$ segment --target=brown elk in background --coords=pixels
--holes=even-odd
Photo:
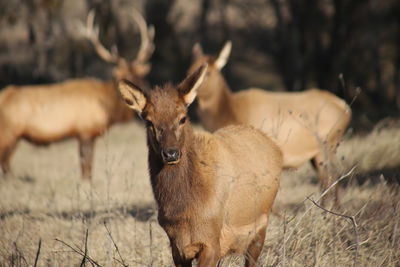
[[[333,165],[334,155],[336,148],[348,126],[351,118],[351,109],[343,100],[326,91],[315,89],[299,92],[269,92],[262,89],[252,88],[235,93],[232,92],[220,71],[227,62],[231,49],[231,43],[227,42],[217,58],[204,54],[200,45],[196,44],[193,49],[194,60],[188,73],[192,72],[204,63],[209,63],[208,77],[199,89],[198,96],[198,113],[201,122],[205,129],[213,132],[222,127],[233,124],[249,124],[267,133],[278,145],[281,149],[283,154],[284,168],[296,168],[311,160],[318,173],[321,187],[325,191],[333,181],[337,179]],[[335,197],[337,205],[339,200],[338,187],[336,187]]]
[[[145,86],[144,76],[151,70],[148,61],[154,49],[153,42],[154,30],[148,30],[145,21],[137,11],[133,10],[131,14],[133,18],[139,26],[141,37],[141,45],[137,57],[130,63],[115,52],[111,53],[102,46],[98,38],[98,28],[93,28],[94,12],[89,12],[87,26],[84,30],[84,34],[93,44],[102,59],[115,64],[113,75],[115,79],[108,81],[104,81],[92,78],[73,79],[51,85],[23,86],[9,86],[2,91],[0,95],[0,162],[3,174],[8,174],[10,170],[10,160],[18,140],[22,138],[36,144],[46,144],[71,137],[78,138],[82,178],[90,179],[92,166],[94,145],[95,139],[106,131],[114,123],[127,121],[133,118],[133,112],[121,101],[117,88],[117,83],[124,78],[130,79],[136,83]]]
[[[192,260],[196,258],[200,267],[215,266],[221,258],[229,254],[246,254],[246,266],[254,266],[262,250],[270,211],[278,189],[282,164],[282,156],[278,147],[267,135],[251,126],[231,126],[218,130],[213,134],[206,132],[194,133],[187,115],[187,107],[195,99],[197,90],[205,76],[207,66],[203,65],[176,87],[169,84],[146,92],[137,86],[127,81],[121,82],[119,88],[126,104],[138,113],[146,123],[149,167],[153,192],[158,205],[158,221],[169,237],[175,266],[191,266]]]

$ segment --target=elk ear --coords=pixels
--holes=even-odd
[[[197,59],[202,57],[203,56],[204,56],[203,50],[200,44],[198,43],[197,43],[193,46],[192,50],[192,54],[194,59]]]
[[[218,57],[215,62],[215,66],[220,70],[225,66],[227,62],[230,55],[231,51],[232,44],[231,41],[227,41],[226,43],[219,54]]]
[[[127,80],[124,79],[118,83],[118,87],[121,95],[126,104],[132,109],[141,114],[145,106],[146,106],[147,100],[146,96],[140,88],[131,82]]]
[[[194,100],[197,94],[197,90],[201,85],[204,79],[208,66],[207,64],[202,64],[197,70],[182,81],[178,86],[178,91],[187,106],[191,104]]]

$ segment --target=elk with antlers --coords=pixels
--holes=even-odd
[[[235,93],[232,92],[220,71],[227,62],[231,49],[231,42],[227,42],[217,58],[204,54],[200,45],[196,44],[193,49],[193,63],[188,73],[191,73],[204,63],[209,63],[208,78],[199,89],[198,96],[198,113],[202,124],[208,131],[214,131],[222,127],[233,124],[249,124],[267,133],[276,142],[283,152],[284,167],[295,168],[312,159],[313,165],[317,170],[322,190],[326,190],[336,177],[335,172],[332,164],[336,148],[349,124],[351,116],[351,110],[345,102],[329,92],[316,89],[293,93],[285,92],[269,92],[262,89],[253,88]],[[335,198],[338,204],[338,187],[336,187]]]
[[[87,26],[83,31],[85,35],[93,44],[102,59],[115,64],[114,71],[114,79],[110,81],[104,81],[92,78],[74,79],[55,84],[32,86],[9,86],[0,93],[0,162],[3,174],[10,173],[10,162],[11,156],[19,139],[23,138],[36,144],[45,144],[71,137],[78,138],[82,178],[90,179],[92,166],[94,144],[95,138],[102,134],[114,123],[127,121],[133,118],[133,112],[121,102],[117,88],[117,83],[122,79],[127,78],[141,85],[145,85],[144,78],[150,69],[149,59],[154,49],[153,42],[154,30],[148,30],[145,21],[137,11],[133,10],[131,14],[133,18],[139,26],[141,37],[141,45],[137,57],[130,63],[115,52],[111,53],[98,41],[98,28],[93,27],[94,13],[90,12],[88,16]]]
[[[205,76],[207,66],[203,65],[176,87],[169,84],[146,91],[127,81],[120,82],[119,89],[127,105],[138,113],[146,123],[147,134],[149,169],[153,191],[158,205],[158,221],[169,237],[175,266],[192,266],[192,260],[197,258],[199,267],[216,266],[221,258],[230,254],[246,254],[246,266],[255,266],[263,246],[269,214],[279,186],[282,163],[282,155],[276,144],[264,133],[250,126],[230,126],[219,130],[213,134],[205,132],[194,133],[187,115],[187,107],[195,99],[197,90]]]

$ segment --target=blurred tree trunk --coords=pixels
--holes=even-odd
[[[182,79],[182,73],[185,73],[184,61],[178,37],[173,26],[168,20],[168,15],[173,4],[174,4],[175,0],[149,0],[146,4],[146,16],[148,23],[154,25],[155,29],[155,51],[152,58],[152,68],[149,79],[158,84],[163,83],[166,81],[178,81]]]
[[[228,2],[227,0],[218,0],[214,1],[208,0],[202,0],[201,5],[200,12],[200,16],[198,28],[199,36],[199,40],[203,47],[207,50],[218,48],[218,51],[225,42],[230,39],[230,25],[228,25],[226,14]],[[218,21],[213,21],[212,26],[208,20],[208,16],[213,12],[217,13],[218,17]]]
[[[208,31],[207,16],[209,12],[210,6],[210,0],[202,0],[201,5],[200,18],[199,27],[200,43],[203,44],[207,44],[209,43],[208,36]]]
[[[396,105],[399,110],[400,108],[400,14],[400,4],[398,1],[397,4],[394,10],[394,14],[396,14],[396,20],[395,25],[396,29],[395,34],[396,34],[395,39],[395,47],[396,51],[395,62],[394,66],[395,66],[394,84],[396,92]]]
[[[274,9],[275,14],[277,21],[277,23],[275,31],[274,36],[278,45],[274,54],[276,59],[275,60],[278,70],[281,74],[286,88],[289,92],[294,90],[295,79],[292,66],[296,64],[292,61],[298,59],[293,54],[293,50],[294,42],[292,38],[292,33],[290,29],[284,20],[282,14],[282,2],[277,0],[271,0],[272,5]]]
[[[344,11],[343,0],[333,0],[334,11],[333,20],[330,32],[329,31],[330,38],[330,42],[327,48],[324,46],[321,39],[318,43],[317,46],[316,69],[315,67],[316,74],[316,78],[318,87],[325,89],[332,89],[332,85],[334,82],[334,80],[337,76],[332,73],[335,69],[334,64],[334,60],[339,61],[340,59],[338,54],[341,50],[341,46],[343,42],[344,37],[346,34],[346,24],[344,20],[345,16]]]

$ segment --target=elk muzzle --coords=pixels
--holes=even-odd
[[[180,161],[180,158],[181,154],[179,149],[177,148],[168,148],[166,149],[162,149],[161,154],[162,158],[164,163],[167,164],[171,165],[176,164]]]

